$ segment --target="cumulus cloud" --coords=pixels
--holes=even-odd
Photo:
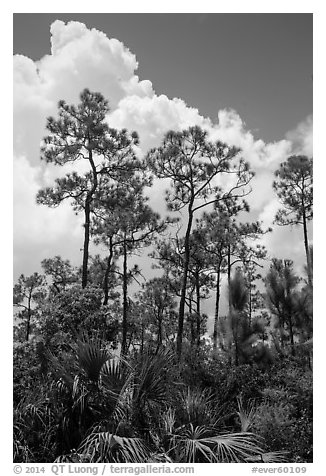
[[[301,154],[306,155],[309,157],[313,157],[313,118],[310,114],[304,121],[300,122],[294,130],[290,131],[286,134],[287,138],[292,144],[292,154]]]
[[[107,37],[104,33],[78,22],[65,23],[58,20],[51,25],[51,53],[36,61],[17,54],[14,59],[14,151],[15,173],[15,262],[17,272],[23,272],[26,267],[31,272],[43,257],[60,253],[67,258],[73,256],[77,259],[82,240],[81,221],[75,217],[67,203],[54,210],[35,205],[35,195],[40,187],[51,183],[57,175],[62,175],[66,170],[40,164],[39,155],[40,142],[45,133],[46,116],[56,114],[57,101],[63,99],[70,103],[76,103],[80,92],[86,87],[92,90],[101,92],[109,101],[111,110],[108,119],[110,126],[138,131],[141,140],[140,149],[143,154],[150,148],[159,145],[165,133],[171,129],[180,130],[196,124],[206,128],[212,140],[220,140],[241,148],[244,158],[250,162],[256,174],[253,184],[253,193],[248,199],[253,210],[263,218],[271,219],[276,203],[271,186],[271,175],[282,160],[292,152],[298,150],[307,151],[312,149],[312,121],[310,117],[277,143],[267,143],[254,137],[235,110],[219,110],[217,124],[203,117],[197,109],[189,107],[181,98],[169,98],[154,91],[152,83],[147,79],[141,80],[137,74],[138,63],[135,55],[119,40]],[[151,203],[156,205],[158,211],[165,213],[162,183],[152,191]]]
[[[95,29],[89,30],[84,24],[72,21],[67,24],[58,20],[51,25],[51,54],[44,57],[39,63],[41,75],[47,82],[51,88],[51,94],[60,98],[68,96],[76,101],[79,91],[86,87],[103,92],[104,96],[109,98],[111,106],[114,109],[122,98],[127,95],[134,94],[141,96],[150,96],[154,93],[150,81],[140,81],[135,72],[139,66],[134,54],[121,42],[114,38],[110,39],[102,32]]]
[[[138,66],[135,55],[130,52],[121,42],[115,39],[109,39],[105,34],[94,29],[88,30],[84,24],[77,22],[70,22],[66,24],[58,20],[51,25],[51,55],[47,55],[36,62],[19,54],[14,57],[14,94],[15,152],[19,154],[27,152],[28,160],[32,163],[37,164],[39,157],[39,145],[44,132],[44,128],[46,117],[51,114],[55,114],[57,102],[62,98],[69,103],[78,101],[79,92],[86,87],[92,90],[99,91],[109,99],[110,107],[114,110],[121,99],[129,95],[136,95],[140,97],[151,97],[154,93],[150,80],[140,81],[135,72]],[[27,145],[27,150],[22,149]]]
[[[213,124],[209,129],[210,136],[212,140],[219,140],[240,148],[242,156],[248,161],[255,170],[265,169],[274,169],[280,162],[291,150],[291,142],[285,139],[272,143],[266,143],[260,139],[256,139],[251,131],[247,129],[245,124],[237,112],[231,109],[223,109],[218,112],[218,120],[217,124]]]
[[[13,107],[14,119],[14,153],[18,155],[25,155],[30,163],[35,164],[39,164],[39,155],[40,141],[45,132],[45,120],[47,116],[55,110],[55,102],[47,95],[46,88],[39,75],[36,63],[24,56],[16,55],[14,58],[14,74],[13,78],[14,82],[14,103]]]
[[[39,186],[38,179],[40,172],[40,168],[32,167],[24,156],[14,158],[14,182],[13,186],[14,196],[14,255],[14,267],[20,273],[28,274],[38,270],[42,259],[57,254],[69,255],[73,261],[80,261],[80,249],[82,245],[82,225],[81,218],[74,215],[71,211],[70,205],[66,202],[57,208],[51,209],[37,204],[35,199]]]
[[[202,117],[197,109],[188,107],[184,101],[178,98],[170,99],[165,95],[146,97],[142,97],[134,95],[125,97],[121,100],[117,108],[109,117],[109,121],[112,126],[118,128],[126,127],[131,130],[137,130],[140,136],[141,149],[145,153],[152,147],[158,146],[163,138],[164,134],[169,130],[182,130],[194,125],[204,126],[209,124],[209,120]]]

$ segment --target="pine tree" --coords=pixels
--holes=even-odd
[[[112,181],[122,181],[129,171],[139,165],[133,148],[138,142],[138,138],[136,133],[129,134],[125,129],[118,131],[109,127],[106,121],[106,115],[109,111],[108,101],[99,93],[95,93],[85,89],[80,96],[80,103],[76,106],[67,104],[62,99],[58,104],[58,118],[49,117],[46,126],[49,133],[44,139],[41,149],[41,159],[53,164],[62,166],[80,161],[88,161],[89,171],[81,174],[75,171],[67,173],[63,178],[56,179],[54,186],[40,190],[37,195],[37,203],[44,204],[55,208],[66,199],[70,200],[76,213],[84,212],[84,237],[82,271],[82,287],[87,286],[90,233],[94,197],[99,185],[99,177],[105,173]]]
[[[162,146],[150,151],[147,157],[147,161],[154,174],[160,178],[170,179],[171,186],[166,197],[168,208],[173,211],[187,210],[186,227],[184,242],[183,273],[181,285],[181,291],[178,322],[177,349],[179,359],[181,358],[187,284],[190,258],[190,239],[195,213],[207,206],[228,199],[233,196],[243,196],[248,193],[247,186],[253,175],[249,168],[248,164],[239,157],[240,150],[235,147],[230,147],[220,142],[209,142],[207,138],[207,132],[195,126],[181,132],[168,132],[164,138]],[[235,178],[233,185],[225,191],[217,183],[217,176],[229,174]]]
[[[289,157],[286,162],[281,163],[280,168],[275,171],[276,179],[273,184],[273,187],[276,192],[279,199],[283,206],[277,213],[275,219],[275,223],[282,226],[287,225],[302,225],[303,229],[305,251],[307,264],[308,278],[309,285],[312,286],[312,264],[309,249],[309,245],[307,225],[309,221],[313,218],[313,159],[302,155],[295,155]]]

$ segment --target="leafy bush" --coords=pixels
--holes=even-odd
[[[48,299],[44,304],[42,310],[42,318],[38,324],[38,331],[47,347],[52,350],[56,349],[61,350],[67,350],[70,343],[75,341],[78,332],[91,330],[100,334],[108,341],[114,342],[119,329],[117,317],[113,313],[108,306],[104,307],[101,305],[102,301],[102,290],[98,287],[88,287],[84,289],[77,285],[63,291]]]
[[[294,361],[287,361],[285,367],[279,365],[275,367],[274,372],[270,374],[269,382],[269,386],[264,389],[263,394],[263,400],[257,407],[255,414],[253,429],[256,433],[265,438],[266,444],[271,451],[282,450],[287,451],[289,455],[289,461],[298,462],[312,462],[312,446],[312,375],[310,371],[306,371],[296,365]]]

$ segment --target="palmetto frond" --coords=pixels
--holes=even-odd
[[[178,462],[186,462],[190,463],[201,462],[220,463],[235,462],[245,462],[247,458],[264,453],[257,437],[251,433],[235,433],[216,435],[213,430],[206,427],[195,427],[191,424],[177,430],[171,441],[171,445],[169,453],[173,454]]]
[[[254,455],[256,456],[246,458],[246,462],[251,463],[258,462],[263,463],[277,463],[288,462],[287,455],[288,454],[284,451],[277,451],[273,452],[269,452],[263,453],[259,455]]]
[[[87,403],[87,399],[89,395],[89,391],[84,383],[82,378],[79,377],[81,376],[76,375],[74,379],[72,394],[73,404],[73,408],[79,408],[80,412],[80,414],[83,414],[85,410]]]
[[[80,367],[85,373],[88,379],[94,382],[98,382],[100,375],[101,370],[103,366],[107,361],[110,357],[110,353],[106,347],[106,344],[100,339],[96,337],[92,337],[82,336],[77,342],[77,354]]]
[[[140,407],[144,407],[148,403],[164,404],[168,400],[167,386],[165,378],[165,374],[170,370],[173,363],[174,355],[170,352],[165,350],[161,350],[155,355],[148,354],[143,356],[139,362],[136,362],[135,369],[134,392],[134,403]]]
[[[253,424],[253,420],[255,415],[255,411],[254,402],[252,402],[252,401],[247,404],[247,408],[245,408],[242,401],[242,397],[241,396],[237,398],[238,408],[237,414],[239,417],[241,425],[241,431],[243,432],[247,432]]]
[[[85,458],[90,462],[116,462],[141,463],[145,461],[149,458],[150,452],[143,441],[138,438],[128,438],[119,436],[108,432],[98,431],[95,428],[88,437],[83,441],[78,450],[78,453],[82,453]]]
[[[152,453],[146,463],[173,463],[172,459],[164,452],[159,452],[161,453]]]
[[[56,430],[56,424],[53,412],[45,395],[38,390],[27,398],[20,401],[14,410],[13,417],[14,423],[13,427],[14,461],[21,462],[31,462],[35,456],[35,441],[41,440],[44,453],[47,453],[53,442],[53,436]],[[42,439],[40,440],[39,434],[42,434]]]
[[[251,455],[259,454],[263,453],[263,450],[258,439],[254,434],[246,432],[226,434],[213,437],[207,440],[215,444],[214,448],[217,454],[218,462],[245,462],[247,457]]]
[[[133,380],[133,374],[131,373],[125,377],[123,385],[120,390],[119,394],[113,394],[114,400],[113,398],[114,407],[111,416],[112,421],[116,424],[118,429],[119,425],[131,419],[132,407],[133,391],[134,387]],[[112,393],[110,395],[112,398]]]
[[[221,421],[227,417],[224,406],[218,405],[212,394],[207,391],[196,388],[188,388],[181,393],[181,411],[178,416],[179,420],[183,419],[182,424],[191,423],[195,426],[207,425],[210,427],[216,427]]]
[[[55,459],[54,463],[88,463],[88,461],[86,457],[81,453],[79,453],[74,450],[72,450],[69,454],[61,455]]]
[[[125,387],[127,382],[129,382],[130,378],[132,374],[133,370],[131,366],[126,360],[121,357],[119,358],[112,358],[106,361],[101,370],[100,381],[102,389],[103,388],[112,395],[112,397],[118,398]]]
[[[66,367],[64,363],[59,360],[58,357],[53,354],[49,351],[46,352],[46,357],[53,373],[56,379],[55,387],[59,393],[64,393],[67,391],[72,391],[74,381],[74,377],[71,373]]]
[[[175,424],[176,420],[175,409],[169,407],[167,411],[162,414],[161,419],[163,430],[165,434],[172,434]]]

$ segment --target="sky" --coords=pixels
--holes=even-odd
[[[140,136],[140,154],[145,154],[150,147],[158,146],[168,129],[180,130],[196,124],[206,128],[212,140],[221,140],[241,148],[244,158],[249,161],[256,174],[252,193],[248,198],[251,210],[247,220],[262,220],[266,227],[271,225],[279,204],[272,188],[273,172],[291,153],[312,156],[312,14],[304,14],[51,14],[15,13],[13,26],[14,70],[13,83],[14,89],[14,280],[22,273],[27,275],[40,270],[40,260],[60,254],[80,266],[83,234],[81,217],[76,217],[67,202],[54,210],[35,204],[35,195],[40,188],[53,184],[54,179],[68,170],[41,163],[39,151],[41,138],[45,135],[45,118],[56,113],[58,100],[65,99],[69,104],[78,102],[79,93],[86,87],[102,93],[109,101],[111,109],[108,120],[112,127],[137,130]],[[305,261],[301,228],[275,227],[273,232],[262,239],[271,256],[293,259],[301,274]],[[163,198],[164,186],[158,183],[150,193],[150,204],[164,216],[166,210]],[[145,272],[150,274],[150,267],[145,263]],[[312,240],[312,226],[308,231]]]

